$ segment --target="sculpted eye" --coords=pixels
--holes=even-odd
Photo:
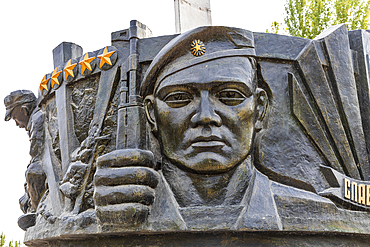
[[[231,106],[234,106],[239,104],[243,102],[247,97],[244,94],[237,90],[233,89],[224,89],[216,94],[216,96],[221,103]]]
[[[167,103],[167,105],[173,108],[177,108],[182,107],[188,104],[193,100],[193,96],[190,93],[186,92],[175,92],[168,94],[163,101]]]

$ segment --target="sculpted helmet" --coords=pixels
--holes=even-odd
[[[4,100],[4,103],[6,108],[5,121],[9,121],[12,112],[15,107],[21,105],[29,103],[35,103],[36,105],[36,98],[33,92],[29,90],[18,90],[10,93],[10,95],[6,96]]]

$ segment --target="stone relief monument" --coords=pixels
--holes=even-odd
[[[5,99],[6,121],[13,119],[19,127],[25,128],[29,135],[31,160],[26,171],[25,193],[19,201],[23,214],[17,223],[25,231],[25,244],[29,246],[221,246],[262,245],[283,246],[299,244],[318,246],[366,246],[370,240],[370,114],[369,75],[370,33],[362,30],[348,32],[345,25],[331,27],[313,40],[266,33],[254,33],[243,29],[218,26],[199,27],[181,34],[153,38],[146,25],[132,20],[128,29],[112,33],[112,44],[95,51],[84,52],[77,44],[63,42],[53,50],[54,70],[44,76],[40,84],[38,98],[29,90],[12,91]]]

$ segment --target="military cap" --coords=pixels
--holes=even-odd
[[[13,110],[16,106],[25,104],[27,103],[36,102],[36,98],[33,92],[29,90],[18,90],[10,93],[10,95],[9,95],[4,98],[4,104],[6,108],[5,121],[9,121],[10,120],[10,116]]]
[[[179,71],[204,62],[224,57],[245,56],[255,56],[253,33],[246,30],[235,28],[219,26],[207,26],[194,29],[179,35],[172,40],[165,46],[160,51],[155,57],[146,72],[141,89],[141,96],[144,97],[155,92],[156,89],[164,78]]]

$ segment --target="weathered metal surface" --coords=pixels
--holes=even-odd
[[[38,98],[26,90],[11,93],[5,100],[7,110],[5,120],[14,119],[18,125],[28,130],[31,142],[31,161],[26,174],[26,192],[20,201],[24,214],[18,222],[26,232],[25,243],[30,246],[112,246],[123,245],[164,246],[215,245],[238,246],[248,243],[252,245],[303,245],[329,246],[340,245],[363,246],[368,240],[370,232],[370,189],[368,155],[369,137],[368,52],[368,33],[363,31],[346,32],[345,26],[336,26],[314,40],[271,34],[253,33],[242,29],[225,27],[201,27],[179,35],[150,38],[150,30],[139,21],[131,21],[130,28],[112,33],[112,45],[82,54],[82,48],[63,42],[54,52],[55,70],[43,77]]]

